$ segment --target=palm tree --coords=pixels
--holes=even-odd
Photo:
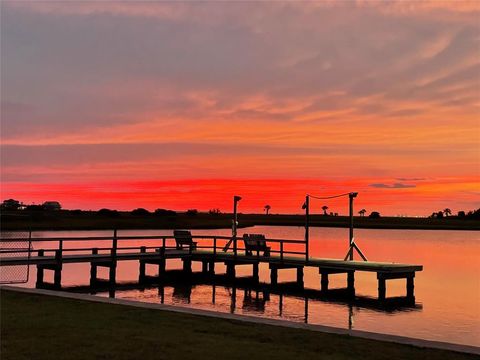
[[[267,206],[266,204],[264,208],[267,216],[269,213],[270,208],[271,210],[271,206],[267,204]]]
[[[362,208],[364,209],[362,209],[358,212],[361,217],[364,217],[366,212],[366,209]]]
[[[452,214],[451,209],[447,208],[446,207],[443,211],[446,216],[450,216]]]
[[[322,207],[323,212],[324,210],[324,215],[327,216],[328,214],[327,215],[327,210],[329,207],[325,205],[323,206]]]

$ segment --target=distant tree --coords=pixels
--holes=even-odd
[[[215,209],[210,209],[209,212],[209,214],[213,215],[217,215],[221,214],[221,212],[219,208],[213,208]]]
[[[4,200],[0,206],[1,209],[3,210],[14,211],[19,210],[21,205],[20,202],[14,199],[7,199],[9,200]]]
[[[451,215],[452,213],[451,209],[447,208],[446,207],[443,211],[445,215],[446,217],[447,215],[447,217]]]
[[[266,215],[268,215],[271,208],[271,206],[267,204],[267,205],[264,206],[265,211]]]
[[[117,210],[113,210],[105,208],[101,208],[97,213],[98,215],[108,217],[117,217],[120,215],[118,211]]]
[[[187,210],[186,214],[189,216],[196,216],[198,214],[198,210],[196,209],[191,209]]]
[[[444,213],[442,211],[438,211],[436,214],[436,218],[440,219],[444,217]]]
[[[380,218],[381,216],[379,212],[375,211],[374,211],[370,213],[369,218]]]
[[[70,210],[70,213],[75,215],[79,215],[82,214],[82,210],[80,209],[73,209],[75,210]]]
[[[162,216],[173,216],[178,214],[175,212],[176,211],[164,209],[159,208],[154,211],[155,215]]]
[[[463,218],[467,216],[466,215],[465,211],[458,211],[457,217],[458,216],[459,218]]]
[[[327,210],[329,207],[325,205],[323,206],[322,207],[323,212],[324,210],[324,215],[327,216],[328,214],[327,215]]]
[[[366,212],[366,209],[362,209],[358,212],[361,217],[364,217]]]
[[[470,211],[467,213],[467,218],[478,219],[480,219],[480,209],[476,209],[478,210]]]
[[[30,211],[36,211],[34,212],[44,211],[44,209],[43,205],[35,205],[34,204],[26,206],[25,210]]]
[[[137,216],[145,216],[150,214],[151,213],[147,210],[143,208],[138,208],[131,211],[131,214]]]

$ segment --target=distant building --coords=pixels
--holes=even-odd
[[[61,209],[61,206],[59,202],[57,201],[47,201],[43,203],[43,208],[46,210],[52,211],[56,211]]]

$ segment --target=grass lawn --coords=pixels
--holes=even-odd
[[[42,359],[209,359],[215,360],[228,359],[294,359],[390,359],[472,359],[476,357],[446,351],[418,348],[410,346],[322,333],[305,330],[286,328],[162,311],[52,297],[43,295],[34,295],[1,290],[1,360]]]

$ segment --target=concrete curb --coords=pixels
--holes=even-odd
[[[302,329],[327,333],[346,335],[361,338],[389,342],[413,346],[423,348],[429,348],[459,352],[471,354],[480,355],[480,347],[428,340],[418,339],[394,335],[384,334],[358,330],[351,330],[329,326],[299,323],[289,321],[234,314],[224,313],[207,310],[181,307],[171,305],[148,303],[121,299],[101,297],[92,295],[40,289],[24,288],[12,286],[0,286],[0,290],[6,290],[24,293],[54,296],[63,298],[118,305],[131,306],[139,308],[159,310],[175,312],[194,315],[205,316],[238,321],[284,327]]]

